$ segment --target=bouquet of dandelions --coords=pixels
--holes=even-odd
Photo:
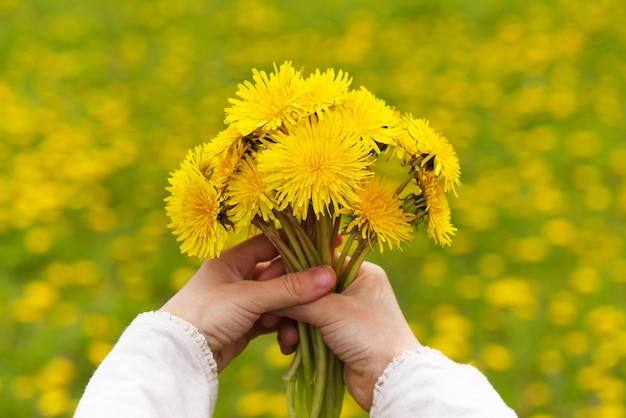
[[[460,166],[455,151],[446,139],[432,129],[427,121],[401,114],[364,88],[350,90],[351,78],[340,70],[316,71],[305,78],[288,61],[269,73],[253,70],[253,82],[246,81],[238,86],[237,99],[230,99],[231,107],[225,109],[227,127],[211,141],[191,149],[179,169],[171,174],[166,210],[171,220],[169,226],[178,237],[183,253],[201,258],[218,256],[231,232],[246,229],[252,233],[263,232],[275,246],[287,271],[296,271],[323,264],[333,266],[337,275],[336,293],[350,285],[367,254],[376,245],[393,249],[410,240],[414,229],[421,224],[438,245],[447,245],[455,230],[450,221],[450,209],[445,195],[459,185]],[[318,330],[304,323],[298,323],[300,341],[291,366],[285,372],[289,416],[314,417],[339,417],[344,391],[342,363],[325,345]],[[394,160],[406,168],[406,177],[395,185],[375,171],[376,166]],[[335,252],[337,234],[343,234],[343,245]]]

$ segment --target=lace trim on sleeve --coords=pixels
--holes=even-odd
[[[205,338],[194,325],[183,319],[167,312],[157,311],[146,312],[139,315],[138,318],[143,317],[158,317],[169,320],[183,330],[196,342],[209,366],[211,371],[215,375],[217,375],[217,364],[209,347]]]
[[[442,355],[439,351],[426,346],[421,346],[415,350],[409,351],[405,351],[401,354],[395,357],[389,364],[378,379],[375,385],[374,390],[372,407],[372,411],[374,410],[380,392],[389,376],[410,357],[417,355],[429,354]]]

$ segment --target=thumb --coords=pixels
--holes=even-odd
[[[289,273],[274,279],[262,281],[244,282],[255,286],[250,294],[252,299],[251,301],[258,309],[258,314],[284,309],[296,305],[308,303],[325,295],[332,289],[335,284],[336,278],[334,271],[330,266],[322,265],[298,272]]]

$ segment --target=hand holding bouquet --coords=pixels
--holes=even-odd
[[[318,70],[306,78],[286,61],[271,73],[253,70],[253,82],[245,81],[226,110],[226,128],[211,141],[191,149],[180,168],[171,175],[166,209],[171,221],[170,226],[181,243],[181,252],[202,258],[218,256],[231,232],[265,233],[277,249],[287,271],[296,271],[323,264],[333,266],[337,275],[336,293],[350,285],[367,254],[374,247],[394,249],[411,239],[414,230],[421,224],[437,244],[448,245],[456,229],[452,226],[446,194],[459,185],[460,166],[454,148],[424,120],[401,114],[364,88],[350,90],[351,79],[345,72],[329,69],[323,73]],[[344,391],[341,361],[325,346],[318,329],[298,322],[300,342],[291,366],[286,372],[289,416],[318,417],[339,417]],[[406,177],[396,184],[385,178],[376,170],[379,165],[394,162],[406,167]],[[334,253],[338,233],[345,237],[339,253]]]

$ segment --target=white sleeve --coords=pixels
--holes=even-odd
[[[124,332],[117,343],[92,376],[75,412],[75,417],[134,417],[212,417],[217,395],[218,384],[216,363],[205,339],[193,325],[179,318],[164,312],[148,312],[138,316]]]
[[[375,385],[373,403],[370,413],[372,417],[387,418],[419,417],[424,418],[454,417],[461,418],[516,418],[515,412],[507,406],[483,374],[471,365],[462,365],[454,362],[438,351],[427,347],[422,347],[416,351],[405,352],[390,363]]]

